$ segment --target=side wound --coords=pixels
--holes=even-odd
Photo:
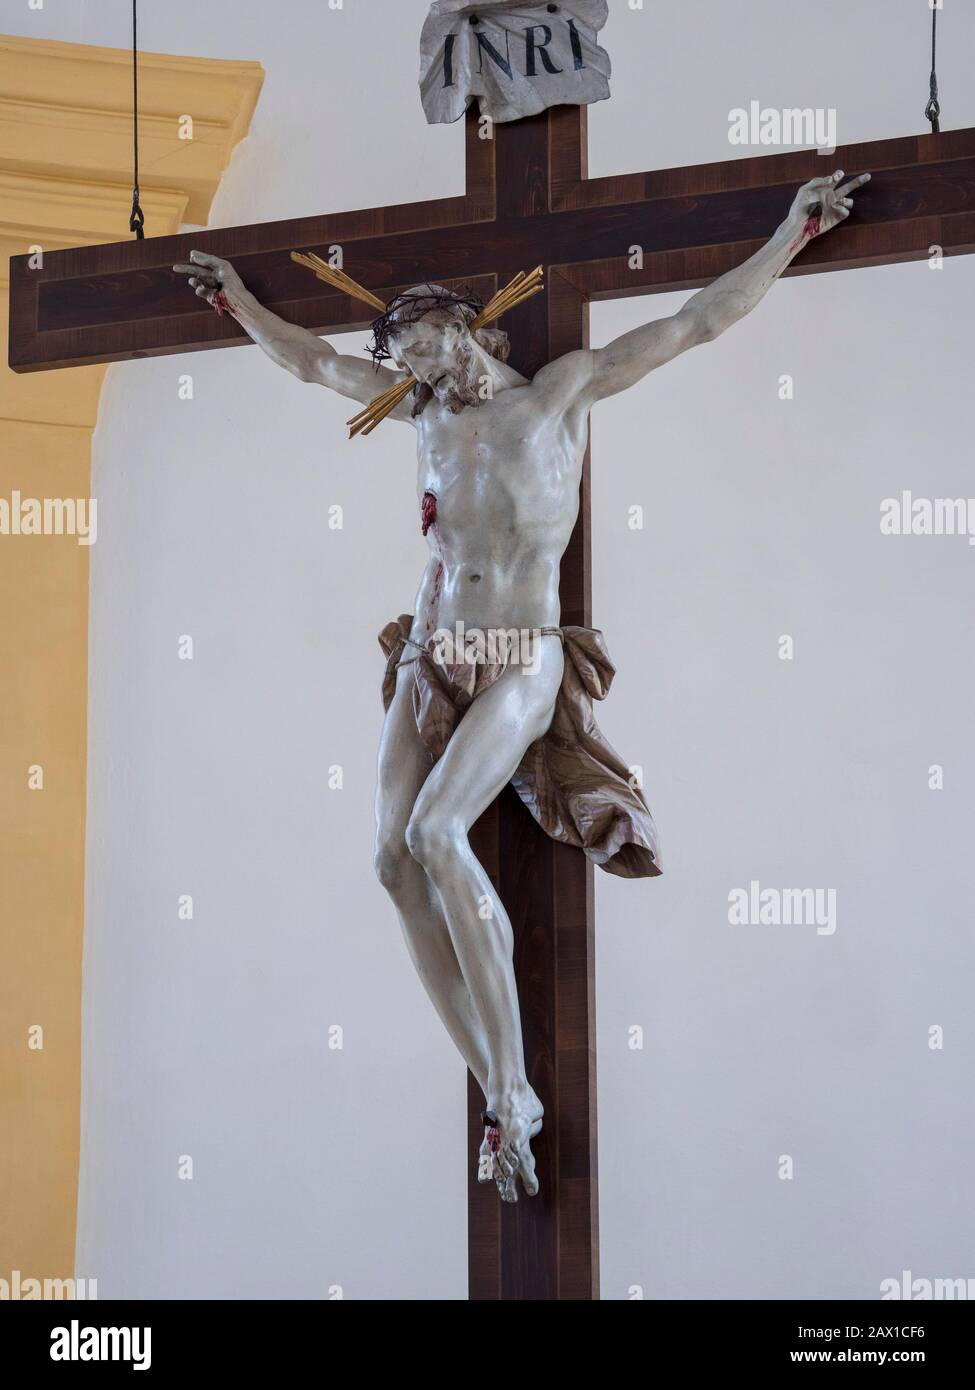
[[[435,494],[429,491],[425,491],[421,504],[421,529],[423,536],[426,536],[431,526],[435,525],[437,518],[437,498]]]

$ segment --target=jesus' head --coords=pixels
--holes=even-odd
[[[374,325],[373,357],[380,361],[390,356],[397,366],[412,373],[420,383],[412,413],[416,417],[434,397],[453,414],[481,402],[480,381],[485,374],[486,357],[506,361],[509,349],[508,335],[497,329],[478,329],[472,334],[469,326],[481,307],[479,300],[427,283],[413,287],[395,298]]]

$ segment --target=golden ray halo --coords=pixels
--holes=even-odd
[[[520,272],[485,305],[470,323],[469,328],[472,333],[496,321],[504,314],[543,290],[543,269],[541,264],[529,273]],[[367,436],[419,383],[413,374],[395,383],[368,403],[360,412],[349,420],[350,438],[360,433]],[[319,279],[382,312],[388,307],[375,295],[336,267],[330,266],[316,254],[291,251],[291,259],[312,271]]]

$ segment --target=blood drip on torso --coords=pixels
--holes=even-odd
[[[432,527],[438,550],[442,554],[439,535],[437,531],[437,496],[430,491],[425,491],[421,503],[421,531],[425,537]],[[443,585],[444,571],[443,561],[441,557],[435,573],[433,592],[430,599],[430,605],[423,628],[428,636],[433,631]]]

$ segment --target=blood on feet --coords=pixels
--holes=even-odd
[[[485,1158],[489,1157],[489,1170],[485,1171],[483,1180],[494,1179],[500,1190],[506,1185],[507,1180],[499,1162],[502,1145],[501,1131],[496,1119],[493,1115],[484,1115],[485,1131],[482,1151],[483,1155],[485,1146],[488,1152]]]

